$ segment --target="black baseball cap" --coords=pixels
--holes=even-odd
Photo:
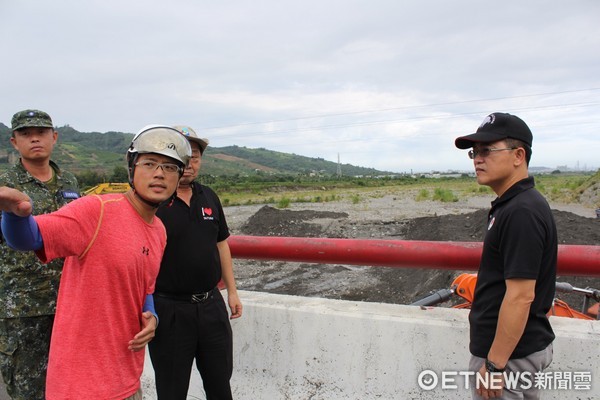
[[[487,143],[494,142],[508,138],[517,139],[532,147],[533,136],[531,131],[525,122],[518,117],[507,113],[500,113],[496,112],[489,115],[485,118],[475,133],[466,136],[458,137],[455,141],[455,146],[460,149],[465,149],[473,147],[475,143]]]

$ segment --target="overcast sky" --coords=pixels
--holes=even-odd
[[[455,137],[474,132],[486,115],[497,110],[516,114],[526,121],[534,133],[532,166],[600,169],[600,0],[547,1],[417,0],[312,1],[94,0],[13,1],[0,0],[0,42],[3,55],[0,70],[0,121],[9,126],[13,112],[27,108],[38,108],[50,112],[56,126],[68,125],[83,132],[135,132],[147,124],[189,124],[215,147],[237,145],[292,153],[351,164],[397,172],[473,169],[465,151],[454,148]]]

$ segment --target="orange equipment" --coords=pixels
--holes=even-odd
[[[600,290],[588,288],[584,289],[574,287],[567,283],[561,282],[557,282],[555,291],[567,293],[574,292],[584,295],[584,303],[581,312],[575,310],[562,300],[555,298],[552,307],[548,313],[548,316],[554,316],[590,320],[594,320],[598,319],[598,313],[600,298]],[[477,274],[468,273],[464,273],[457,276],[453,281],[450,289],[442,289],[430,294],[424,298],[413,303],[410,305],[429,306],[436,305],[449,300],[452,294],[456,294],[467,302],[455,305],[451,308],[469,309],[473,300],[477,279]],[[595,301],[595,305],[589,306],[589,301]]]
[[[550,316],[566,317],[571,318],[584,319],[591,320],[595,320],[596,318],[586,314],[580,312],[573,309],[565,302],[559,299],[554,299],[553,305],[547,315]]]
[[[455,293],[459,296],[465,299],[469,304],[472,303],[474,296],[475,288],[477,280],[477,274],[462,273],[453,280],[452,286],[455,287]]]

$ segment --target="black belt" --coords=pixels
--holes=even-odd
[[[197,303],[202,303],[206,301],[211,298],[214,292],[217,288],[216,287],[207,292],[191,294],[176,294],[161,292],[155,292],[154,295],[163,298],[196,304]]]

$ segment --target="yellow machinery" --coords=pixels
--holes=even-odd
[[[130,189],[129,183],[101,183],[83,192],[84,195],[96,194],[117,193],[124,193]]]

